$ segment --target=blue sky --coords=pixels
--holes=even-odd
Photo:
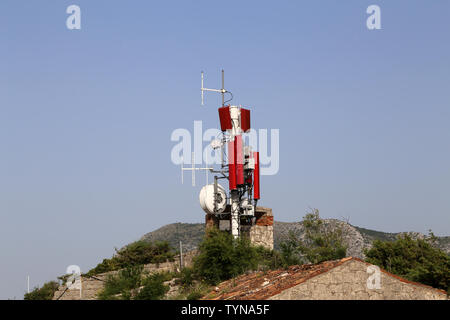
[[[439,235],[450,235],[450,104],[450,82],[449,1],[226,1],[128,1],[44,0],[38,1],[2,0],[0,9],[0,298],[21,298],[26,289],[26,276],[30,274],[33,287],[64,273],[68,265],[77,264],[85,272],[120,247],[167,223],[203,221],[204,217],[198,203],[199,188],[181,184],[179,168],[170,162],[171,134],[175,128],[193,129],[193,120],[203,120],[204,127],[217,127],[220,97],[209,93],[206,107],[200,107],[200,71],[205,70],[209,87],[219,86],[220,69],[226,70],[226,87],[234,93],[234,102],[251,107],[253,128],[280,129],[280,169],[277,175],[263,177],[261,205],[273,208],[276,221],[299,221],[309,207],[316,207],[325,218],[348,218],[353,225],[390,232],[432,230]],[[82,30],[66,29],[66,8],[72,4],[80,5],[82,14]],[[366,8],[372,4],[380,5],[382,29],[370,31],[366,28]]]

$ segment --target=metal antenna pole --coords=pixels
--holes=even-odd
[[[228,92],[230,92],[225,89],[224,84],[224,70],[222,70],[222,88],[220,89],[213,89],[205,88],[204,85],[204,74],[202,70],[201,75],[201,91],[202,105],[204,105],[204,91],[217,92],[222,94],[222,105],[223,107],[225,103],[225,99],[224,94]]]
[[[182,242],[181,240],[179,244],[180,246],[180,270],[184,267],[183,264],[183,253],[182,246]]]
[[[217,201],[218,185],[218,177],[216,176],[214,176],[214,211],[216,214],[217,210]]]
[[[201,75],[201,104],[203,107],[204,103],[204,73],[202,70]]]
[[[205,163],[206,161],[205,165],[207,168],[208,164],[208,158],[207,156],[208,152],[206,152],[205,157]],[[208,170],[205,170],[206,178],[206,183],[208,186]]]
[[[224,85],[224,71],[222,68],[222,91],[221,89],[222,95],[222,106],[224,106],[224,96],[225,92]]]
[[[184,164],[183,166],[184,162],[184,156],[182,156],[181,165],[181,183],[184,184],[184,177],[183,170],[184,172],[183,168]]]

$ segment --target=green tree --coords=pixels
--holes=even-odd
[[[286,268],[287,267],[293,265],[298,265],[302,262],[299,256],[299,242],[294,233],[292,231],[290,232],[289,233],[288,240],[284,241],[280,243],[281,255],[281,265]]]
[[[54,296],[54,293],[58,290],[59,284],[55,281],[51,281],[46,283],[40,288],[38,287],[34,288],[31,292],[25,294],[24,296],[24,300],[52,300]]]
[[[286,266],[308,262],[316,264],[324,261],[341,259],[345,257],[347,248],[344,242],[342,227],[335,225],[333,226],[325,224],[324,220],[320,218],[318,209],[312,209],[312,211],[306,214],[301,223],[304,229],[304,237],[300,238],[291,232],[288,239],[280,244],[283,265]]]
[[[277,269],[283,266],[283,258],[280,252],[275,250],[271,250],[261,246],[256,247],[256,248],[258,259],[258,269],[267,270],[272,270]]]
[[[324,261],[341,259],[345,257],[347,248],[344,244],[343,229],[338,226],[327,226],[319,215],[319,210],[313,209],[310,213],[306,214],[302,222],[305,230],[305,236],[304,240],[299,240],[299,251],[303,254],[306,259],[312,263],[319,263]]]
[[[226,280],[243,273],[249,270],[253,270],[257,269],[260,259],[257,248],[251,245],[250,240],[244,237],[236,239],[227,232],[216,229],[210,229],[207,233],[204,239],[199,246],[199,253],[194,262],[194,268],[198,276],[209,284],[214,284]]]
[[[374,241],[372,248],[365,251],[367,262],[374,264],[392,273],[405,278],[411,281],[419,282],[434,287],[450,291],[450,258],[446,253],[431,244],[436,241],[434,235],[430,233],[430,239],[413,239],[408,235],[402,235],[395,241]]]

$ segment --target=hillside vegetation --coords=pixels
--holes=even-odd
[[[167,261],[173,261],[175,253],[167,241],[156,241],[154,242],[141,240],[132,243],[119,250],[116,249],[116,254],[111,258],[105,259],[94,268],[85,274],[91,276],[98,274],[125,268],[132,266],[141,265],[152,263],[159,263]]]
[[[445,290],[450,293],[450,256],[441,250],[434,247],[435,239],[433,233],[425,239],[413,239],[409,234],[402,234],[394,241],[383,241],[375,240],[371,249],[366,251],[366,261],[376,265],[392,273],[412,281],[422,283],[437,288]]]
[[[197,248],[205,233],[205,225],[202,223],[172,223],[164,226],[154,231],[145,234],[141,239],[147,241],[166,241],[173,247],[178,249],[180,240],[183,244],[183,250],[189,251]],[[406,233],[389,233],[353,226],[343,221],[332,219],[324,219],[325,224],[332,227],[337,226],[341,227],[346,238],[345,243],[347,247],[347,255],[362,258],[364,258],[364,250],[371,248],[372,244],[375,240],[386,241],[394,241],[400,236]],[[301,222],[284,222],[274,221],[274,248],[280,251],[280,244],[289,239],[289,234],[293,233],[301,238],[304,237],[304,229]],[[450,236],[444,237],[437,237],[437,241],[436,246],[448,254],[450,254]],[[423,239],[425,235],[415,232],[407,233],[414,239]]]
[[[184,299],[194,300],[204,296],[211,286],[244,273],[257,270],[272,270],[295,265],[341,259],[346,256],[364,256],[367,261],[412,281],[416,281],[446,290],[450,290],[450,258],[448,250],[450,237],[435,237],[432,232],[427,236],[414,232],[394,234],[355,227],[345,222],[333,219],[321,219],[317,209],[313,209],[301,222],[290,223],[276,222],[274,227],[275,249],[271,250],[253,246],[247,238],[234,239],[229,233],[214,229],[205,234],[204,224],[184,224],[178,223],[165,226],[118,250],[114,256],[104,260],[83,276],[105,282],[103,288],[96,298],[110,300],[123,299],[127,300]],[[152,274],[144,270],[144,265],[173,261],[180,240],[186,252],[197,247],[193,263],[181,270],[165,270]],[[58,278],[62,283],[51,281],[25,295],[26,300],[51,300],[59,285],[67,281],[67,275]],[[107,278],[98,279],[99,274]]]

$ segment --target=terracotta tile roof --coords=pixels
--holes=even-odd
[[[328,271],[351,260],[355,260],[368,265],[370,264],[360,259],[352,257],[348,257],[340,260],[328,261],[318,264],[309,264],[296,266],[292,266],[287,269],[275,270],[264,272],[254,272],[249,274],[245,274],[230,280],[223,282],[213,291],[206,295],[203,299],[214,300],[262,300],[267,299],[283,291],[306,281],[311,278]],[[418,283],[412,282],[381,269],[382,272],[403,282],[411,284],[430,288],[445,294],[445,291],[437,289]]]
[[[297,266],[292,266],[287,269],[275,270],[264,272],[255,272],[250,274],[242,275],[236,278],[223,282],[213,291],[204,297],[204,299],[221,300],[263,300],[275,295],[289,288],[297,285],[313,277],[330,270],[352,259],[350,256],[341,260],[328,261],[318,264],[309,264]]]

